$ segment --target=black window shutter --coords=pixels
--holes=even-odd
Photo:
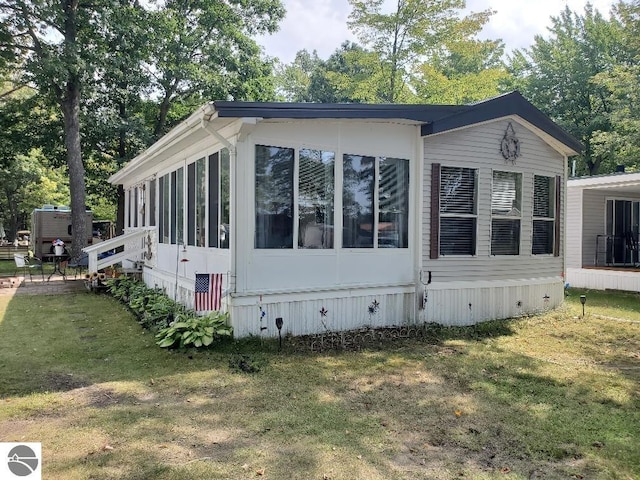
[[[431,178],[430,221],[430,259],[436,259],[439,257],[440,218],[440,177],[441,165],[435,162],[432,166]]]

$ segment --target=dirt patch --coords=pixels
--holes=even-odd
[[[72,390],[89,386],[92,383],[72,374],[69,374],[57,372],[50,372],[45,375],[42,386],[43,390],[51,392],[66,392]]]

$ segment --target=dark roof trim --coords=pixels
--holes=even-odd
[[[214,101],[213,105],[219,117],[231,117],[235,118],[252,117],[271,119],[401,119],[422,122],[421,135],[426,136],[512,115],[516,115],[535,126],[579,154],[583,149],[582,144],[566,132],[528,101],[518,91],[509,93],[468,105],[417,105],[395,104],[342,104],[255,102]]]
[[[566,132],[532,104],[528,101],[518,92],[514,91],[510,93],[469,105],[469,109],[441,119],[431,124],[421,126],[421,132],[423,136],[439,133],[511,115],[517,115],[578,153],[582,152],[583,146],[576,138]]]
[[[246,117],[303,119],[324,118],[359,119],[404,119],[422,122],[430,122],[436,119],[464,111],[469,106],[441,105],[367,104],[331,104],[309,103],[275,103],[215,101],[214,105],[219,117]]]

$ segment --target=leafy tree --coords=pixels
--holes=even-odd
[[[582,15],[572,12],[568,7],[557,17],[552,17],[552,25],[549,29],[549,38],[536,36],[534,45],[530,49],[515,52],[510,66],[516,78],[514,85],[535,104],[554,119],[583,143],[585,148],[582,158],[584,169],[591,174],[597,174],[605,157],[594,149],[592,138],[594,132],[610,132],[612,128],[610,113],[612,106],[606,87],[593,80],[599,73],[612,71],[624,50],[619,23],[615,18],[607,20],[588,3]]]
[[[505,45],[500,41],[467,39],[448,45],[447,49],[438,57],[429,62],[423,63],[416,68],[412,80],[413,87],[420,102],[438,104],[462,104],[477,101],[494,96],[507,90],[506,86],[510,80],[510,76],[502,60]]]
[[[260,48],[250,35],[276,31],[278,21],[283,18],[285,12],[280,0],[231,0],[223,2],[216,0],[167,0],[163,8],[149,12],[148,40],[154,47],[147,70],[151,74],[153,90],[159,99],[153,134],[156,139],[165,132],[167,127],[181,119],[202,103],[202,99],[228,98],[260,100],[273,97],[273,86],[270,79],[271,65],[260,57]],[[173,119],[171,110],[182,105],[186,107]]]
[[[349,0],[352,8],[348,23],[364,47],[378,54],[377,66],[380,76],[382,92],[381,99],[391,103],[395,102],[406,87],[410,66],[436,56],[446,44],[474,36],[480,31],[493,12],[488,10],[461,17],[460,12],[466,5],[465,0],[396,0],[395,10],[390,13],[382,13],[384,0]]]
[[[619,164],[625,165],[631,170],[640,171],[640,0],[631,3],[619,2],[614,8],[612,14],[620,23],[621,29],[621,43],[624,47],[624,53],[619,57],[620,62],[610,71],[605,71],[594,76],[593,81],[596,86],[604,88],[609,92],[608,102],[611,107],[609,119],[612,127],[609,131],[598,130],[593,133],[591,138],[594,154],[598,157],[603,159],[603,163],[606,170],[611,171]]]
[[[33,90],[26,88],[16,89],[14,84],[6,83],[3,89],[6,94],[0,102],[0,222],[8,226],[10,239],[18,229],[29,226],[29,215],[33,209],[45,203],[69,204],[68,182],[64,169],[59,167],[56,156],[55,138],[59,136],[60,127],[58,120],[49,108],[41,103]],[[45,157],[43,151],[51,152],[51,156]]]
[[[64,144],[70,184],[73,232],[73,254],[77,253],[86,243],[85,229],[86,217],[84,213],[86,204],[85,173],[82,157],[80,115],[82,86],[88,83],[97,70],[97,59],[94,55],[95,38],[100,31],[100,26],[108,23],[108,16],[112,3],[108,0],[99,0],[86,5],[76,0],[63,0],[59,2],[49,2],[45,0],[0,0],[0,15],[4,18],[3,31],[11,36],[0,48],[7,56],[18,52],[23,55],[22,63],[27,81],[37,87],[41,93],[49,98],[59,106],[64,127]]]
[[[318,69],[322,68],[323,61],[318,56],[315,50],[311,53],[304,49],[297,52],[294,61],[290,64],[285,64],[277,63],[274,72],[274,79],[276,86],[276,94],[279,101],[301,102],[314,101],[310,93],[311,78]]]
[[[319,102],[377,103],[383,100],[385,92],[383,73],[379,68],[380,58],[377,53],[366,50],[357,44],[346,41],[326,61],[321,69],[317,69],[312,76],[309,91],[310,97]]]

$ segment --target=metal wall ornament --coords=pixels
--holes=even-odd
[[[515,131],[510,121],[501,140],[501,148],[500,146],[501,153],[506,162],[511,162],[511,164],[515,164],[517,159],[520,155],[520,142],[515,133]]]

